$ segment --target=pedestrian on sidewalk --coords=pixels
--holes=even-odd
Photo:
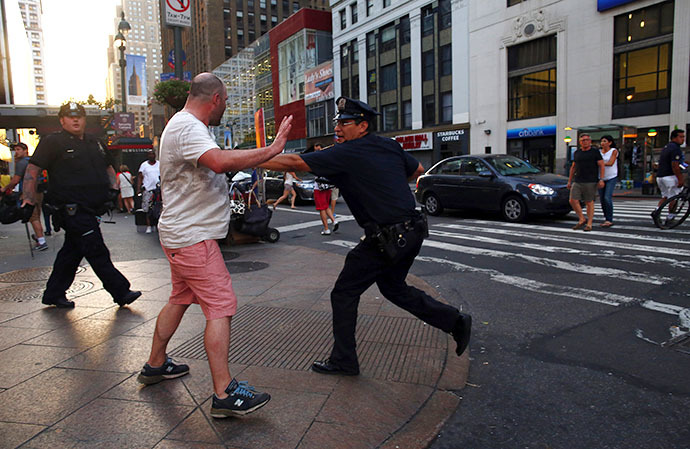
[[[684,177],[681,169],[681,165],[684,161],[684,155],[681,146],[685,141],[685,131],[681,129],[674,129],[671,133],[670,138],[670,142],[665,146],[660,155],[657,173],[657,183],[661,192],[662,197],[659,201],[657,207],[652,213],[653,218],[661,214],[660,207],[666,199],[681,193],[684,183]],[[669,204],[669,214],[667,220],[672,220],[675,216],[675,200]]]
[[[171,118],[164,130],[160,143],[161,186],[165,202],[159,224],[160,241],[170,265],[172,290],[169,300],[158,315],[149,358],[137,378],[142,384],[151,384],[185,375],[190,371],[187,365],[176,363],[166,355],[167,346],[190,303],[199,304],[207,320],[204,336],[204,344],[210,367],[214,392],[210,415],[217,418],[250,413],[264,405],[271,399],[269,394],[257,391],[245,382],[239,382],[231,376],[228,365],[228,357],[232,316],[236,313],[237,299],[217,241],[227,236],[230,219],[230,202],[225,173],[254,167],[282,151],[291,128],[292,116],[283,119],[274,141],[270,146],[258,149],[241,151],[222,151],[207,126],[218,126],[226,108],[227,94],[225,84],[212,73],[201,73],[193,79],[185,107]]]
[[[58,253],[42,299],[43,304],[64,308],[74,308],[74,302],[66,299],[66,292],[73,282],[81,260],[85,258],[117,304],[122,307],[133,302],[142,294],[138,291],[131,291],[129,281],[114,267],[99,227],[99,217],[113,207],[116,196],[116,181],[112,158],[102,142],[95,137],[85,133],[86,123],[86,112],[82,105],[72,102],[61,105],[58,115],[63,131],[43,137],[37,147],[27,168],[24,180],[24,205],[37,205],[36,185],[41,168],[47,170],[49,183],[46,201],[54,210],[53,220],[56,230],[65,229],[64,245]]]
[[[125,211],[130,214],[134,212],[134,203],[133,199],[134,195],[134,185],[132,180],[132,176],[127,165],[120,165],[120,172],[118,176],[118,185],[121,195]]]
[[[313,172],[318,176],[326,176],[331,182],[339,187],[344,199],[359,225],[364,228],[365,238],[349,252],[331,294],[334,343],[329,359],[314,362],[311,369],[319,373],[353,375],[359,374],[359,364],[356,349],[355,331],[360,295],[375,283],[388,300],[431,325],[451,334],[457,343],[456,354],[461,355],[469,344],[471,328],[471,317],[450,306],[437,301],[424,292],[406,284],[405,278],[428,233],[426,216],[415,210],[415,201],[407,182],[423,173],[423,166],[394,140],[377,136],[370,131],[378,113],[365,103],[341,96],[336,102],[338,111],[335,117],[335,134],[344,141],[328,150],[299,155],[291,154],[279,155],[261,166],[275,170],[296,170]]]
[[[142,163],[139,168],[139,174],[137,184],[137,193],[142,195],[142,209],[146,214],[146,225],[147,223],[146,233],[152,233],[155,224],[151,218],[150,209],[154,206],[155,196],[155,192],[160,181],[160,165],[153,150],[149,150],[147,154],[147,160]]]
[[[20,193],[20,202],[24,195],[24,184],[23,180],[28,166],[30,162],[28,146],[21,142],[11,144],[11,148],[15,153],[15,173],[6,187],[0,189],[0,194],[10,194],[14,189],[17,185]],[[40,251],[48,250],[48,246],[45,239],[43,229],[40,218],[44,193],[36,191],[33,211],[29,220],[34,232],[32,236],[36,242],[35,250]]]
[[[604,183],[604,187],[599,189],[599,193],[600,201],[605,220],[600,226],[603,227],[609,227],[613,226],[613,194],[618,178],[618,151],[615,147],[615,142],[612,136],[606,135],[600,139],[600,151],[605,167],[603,179]]]
[[[579,138],[580,148],[573,154],[573,162],[570,169],[567,187],[570,191],[570,204],[572,208],[576,213],[578,217],[578,223],[572,228],[575,230],[583,228],[584,231],[591,231],[594,214],[594,202],[598,189],[604,188],[604,162],[601,153],[592,147],[591,135],[582,132]],[[587,218],[584,217],[580,201],[585,202],[587,214]]]

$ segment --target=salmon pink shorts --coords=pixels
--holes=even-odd
[[[233,289],[230,275],[227,269],[217,242],[213,240],[206,240],[187,247],[172,249],[163,247],[171,268],[172,291],[169,299],[169,303],[181,305],[199,304],[207,320],[212,320],[235,315],[237,307],[237,298]]]

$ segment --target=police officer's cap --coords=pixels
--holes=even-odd
[[[62,105],[59,110],[58,117],[71,117],[86,116],[86,112],[84,107],[82,105],[75,102],[69,102]]]
[[[375,116],[380,114],[370,106],[364,102],[346,97],[339,97],[336,101],[336,106],[338,111],[333,120],[356,119],[366,120],[368,121],[374,118]]]

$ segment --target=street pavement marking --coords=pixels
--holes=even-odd
[[[545,258],[510,252],[465,246],[431,240],[425,240],[423,245],[435,248],[454,252],[458,252],[469,255],[485,256],[508,260],[513,259],[521,259],[535,264],[552,268],[584,274],[599,276],[603,276],[649,284],[660,285],[673,281],[672,278],[628,271],[614,268],[597,267],[584,264],[572,263],[553,259]]]
[[[421,261],[451,266],[455,271],[478,273],[488,275],[490,279],[513,287],[535,292],[541,294],[563,296],[614,306],[618,306],[622,304],[639,304],[648,309],[673,315],[678,315],[683,308],[678,306],[665,304],[622,295],[583,288],[549,284],[517,276],[507,275],[493,269],[479,268],[440,258],[424,256],[418,256],[416,259]],[[353,248],[357,243],[343,240],[331,240],[325,243],[346,248]]]
[[[583,230],[572,230],[569,222],[566,227],[558,227],[532,224],[526,225],[522,223],[512,223],[492,221],[482,220],[474,220],[470,219],[465,221],[475,224],[482,224],[512,228],[549,231],[554,232],[583,235]],[[616,238],[625,238],[629,239],[670,243],[674,245],[683,244],[690,244],[690,240],[681,238],[677,239],[671,239],[654,235],[645,235],[622,233],[607,231],[606,232],[593,230],[587,234],[593,236],[604,236]],[[614,244],[617,242],[610,242]]]
[[[457,224],[444,224],[432,225],[435,227],[440,227],[449,229],[462,230],[527,238],[537,240],[556,240],[563,241],[563,236],[548,234],[537,234],[529,232],[486,227],[477,227],[469,225]],[[636,244],[625,244],[622,249],[632,251],[636,251],[649,252],[657,254],[661,253],[666,250],[676,256],[681,256],[690,257],[690,250],[682,250],[677,248],[653,246]],[[589,246],[602,246],[612,251],[618,248],[612,247],[612,242],[603,240],[596,240],[585,238],[569,237],[567,243],[582,245],[586,248]],[[547,246],[545,251],[554,252],[559,251],[550,251],[549,248],[558,249],[562,249],[559,247],[553,247]],[[564,249],[564,252],[575,252],[579,250]],[[501,239],[497,242],[504,242]],[[476,234],[471,237],[476,238]],[[598,234],[600,237],[604,234]],[[612,235],[608,232],[607,235]],[[534,244],[529,246],[535,246]]]
[[[284,226],[276,228],[280,233],[284,233],[292,231],[304,229],[314,227],[323,227],[321,220],[314,220],[316,221],[311,221]],[[338,223],[348,222],[354,220],[354,217],[350,215],[338,215],[337,220]]]

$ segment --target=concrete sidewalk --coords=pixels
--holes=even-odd
[[[170,293],[168,261],[158,258],[115,263],[143,296],[128,308],[118,309],[88,266],[79,273],[68,296],[76,300],[76,309],[67,310],[44,307],[39,300],[51,267],[26,268],[0,274],[0,447],[55,448],[417,448],[427,447],[461,400],[453,391],[464,388],[469,365],[468,352],[457,358],[453,339],[387,302],[374,287],[364,294],[359,308],[358,345],[362,375],[354,377],[320,375],[310,371],[311,361],[327,357],[331,343],[330,290],[343,263],[343,257],[303,247],[260,243],[228,248],[224,252],[241,305],[233,323],[230,357],[232,374],[273,395],[270,404],[245,418],[213,419],[209,415],[212,386],[203,343],[204,318],[198,306],[191,306],[170,345],[170,355],[192,367],[190,375],[143,388],[135,377],[148,356],[156,316]],[[412,275],[408,282],[435,295],[433,288]]]

